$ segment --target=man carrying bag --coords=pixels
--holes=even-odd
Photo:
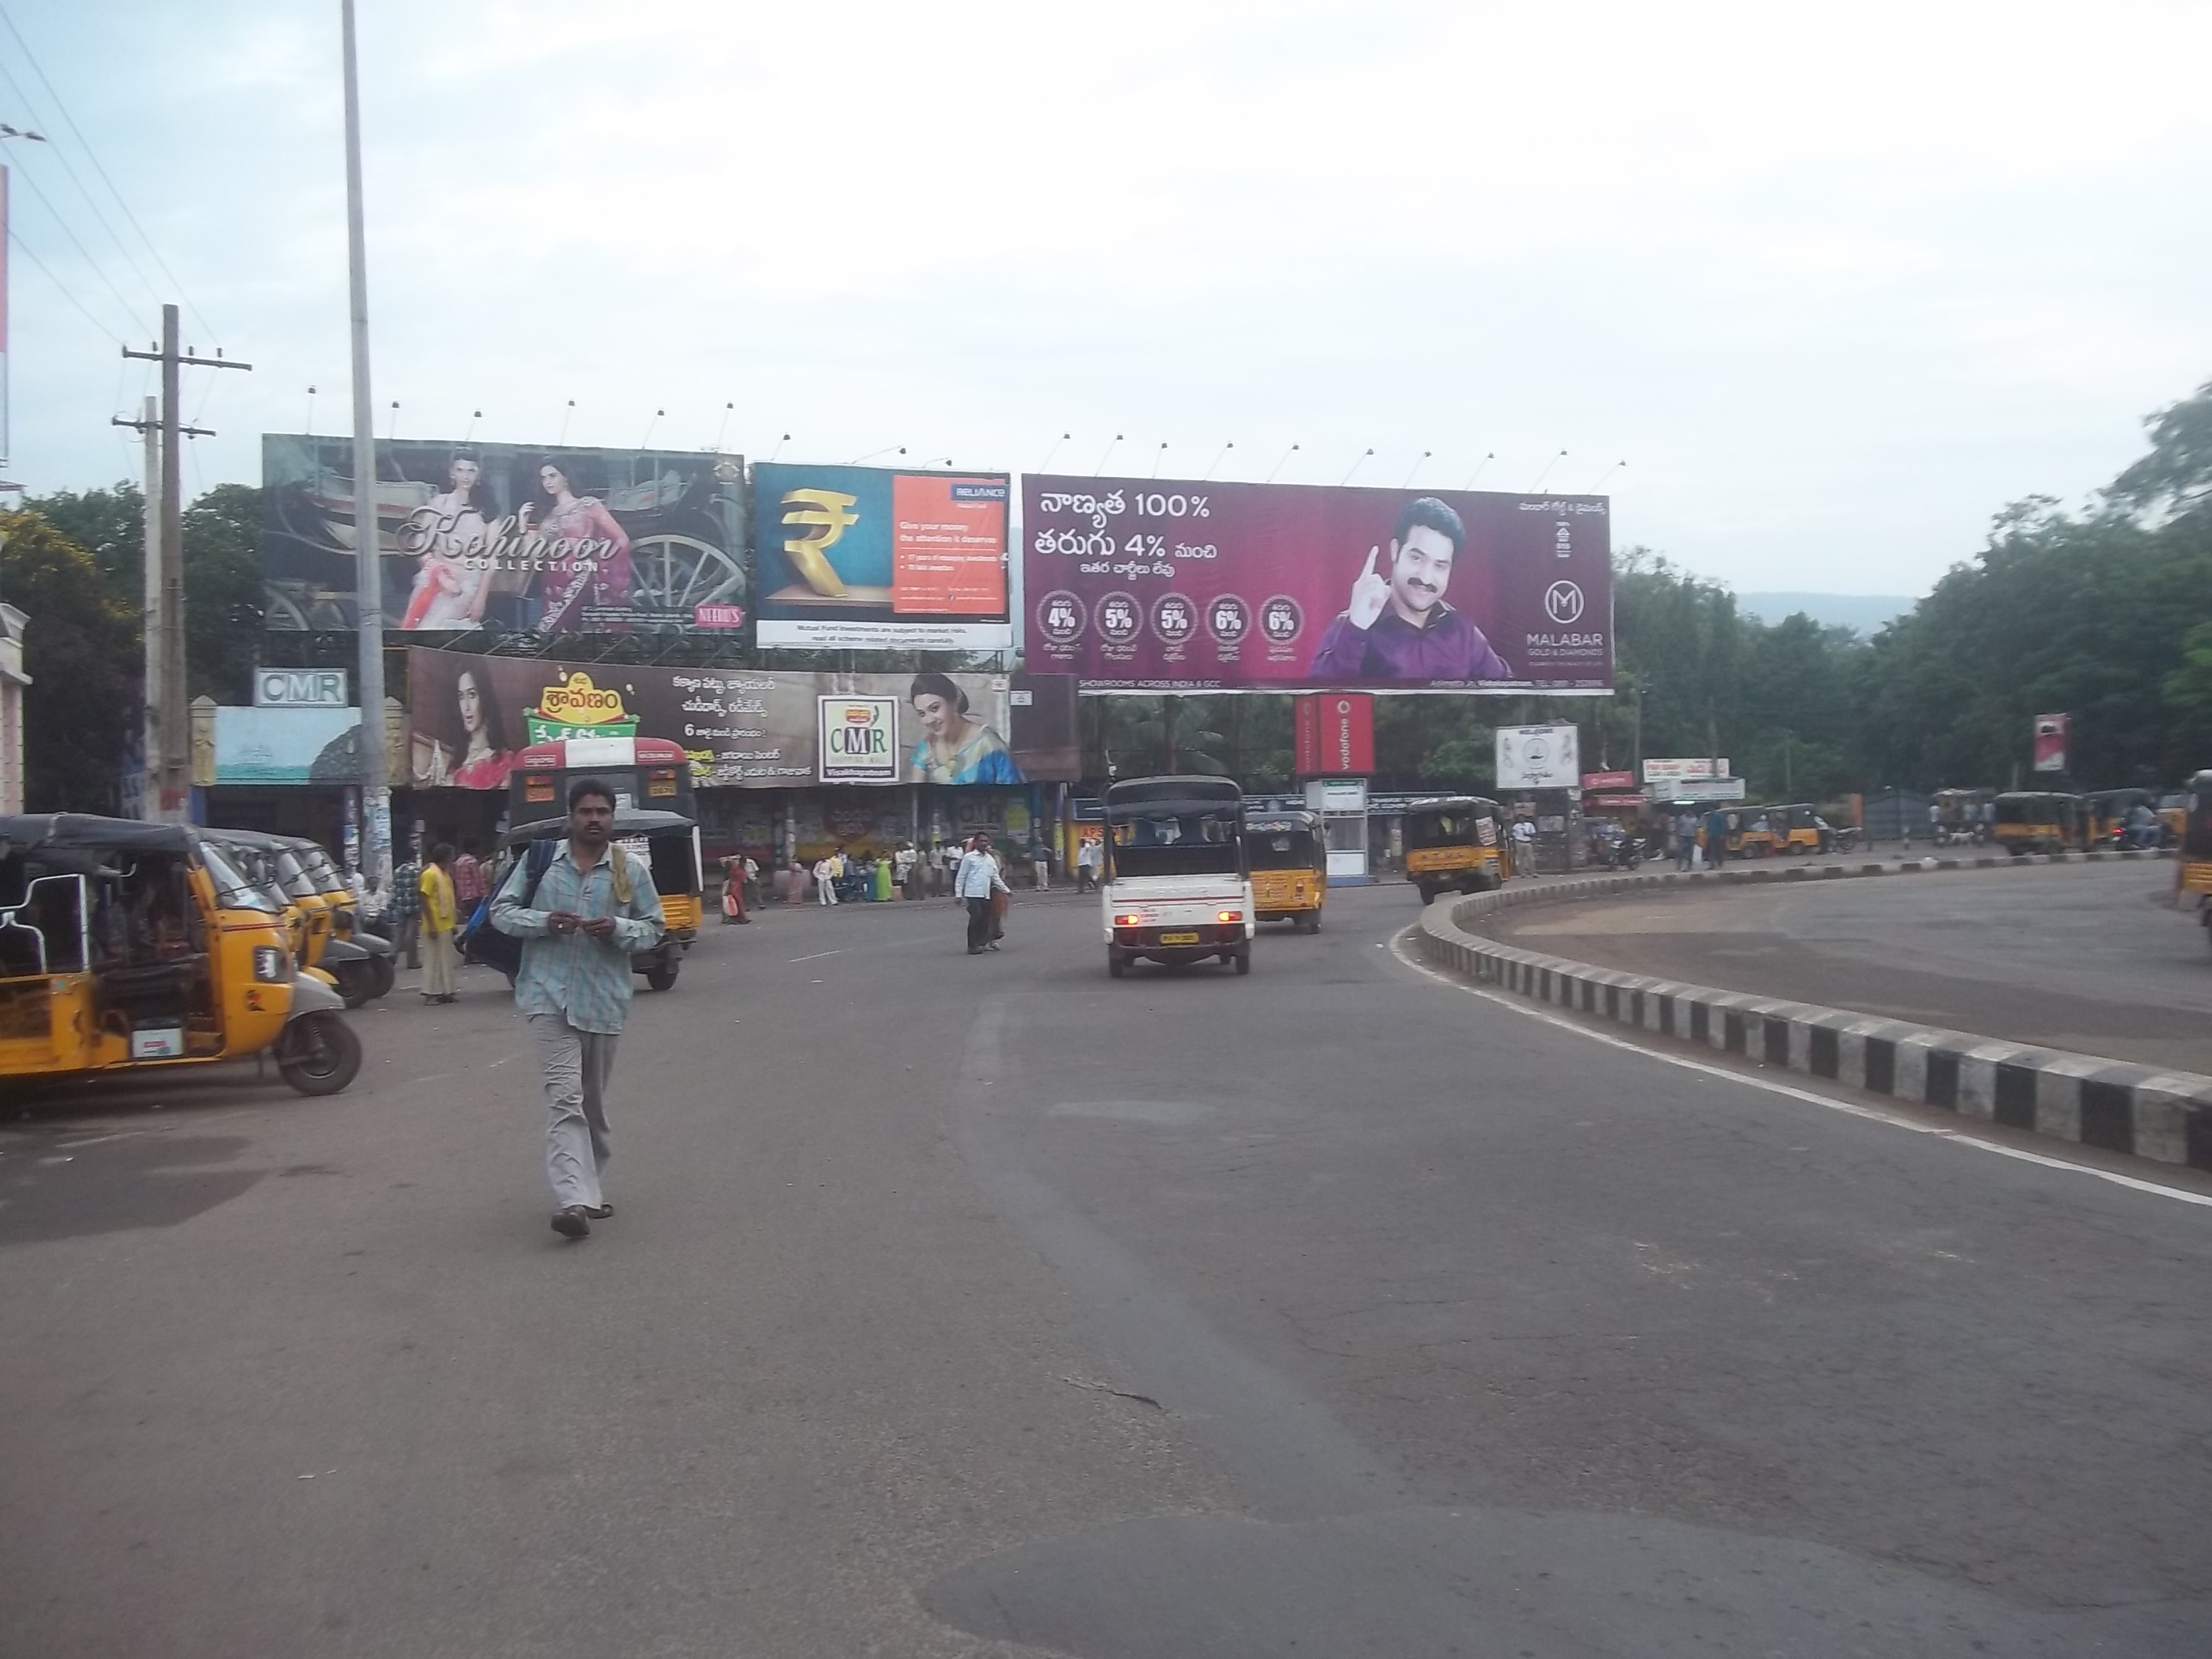
[[[546,1156],[554,1200],[553,1230],[573,1240],[588,1236],[590,1219],[610,1216],[601,1182],[611,1152],[605,1097],[632,990],[631,957],[658,945],[665,926],[660,903],[645,861],[632,858],[611,839],[616,808],[611,787],[587,777],[569,787],[568,836],[526,893],[530,860],[520,861],[493,902],[492,921],[501,932],[522,941],[516,1000],[535,1040],[547,1106]]]

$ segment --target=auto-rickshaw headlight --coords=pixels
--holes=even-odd
[[[274,983],[282,981],[287,977],[285,951],[282,947],[272,945],[260,945],[254,948],[252,959],[254,977],[260,981]]]

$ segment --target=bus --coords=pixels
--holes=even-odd
[[[696,822],[693,781],[689,757],[679,744],[662,738],[579,737],[534,744],[520,751],[510,773],[508,822],[510,829],[567,815],[567,789],[575,779],[595,777],[615,791],[617,809],[672,811]]]

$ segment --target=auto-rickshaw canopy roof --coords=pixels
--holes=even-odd
[[[197,832],[191,826],[112,818],[94,815],[65,813],[0,816],[0,857],[44,849],[99,852],[103,851],[190,853],[197,844]]]
[[[611,830],[611,838],[621,839],[681,834],[688,836],[695,827],[695,820],[682,814],[664,810],[624,809],[615,812]],[[502,845],[514,846],[529,842],[566,838],[568,819],[564,816],[515,825],[502,836]]]
[[[1232,779],[1201,775],[1167,775],[1127,780],[1108,785],[1103,799],[1104,814],[1109,822],[1140,817],[1176,817],[1186,816],[1217,816],[1242,811],[1242,787]]]

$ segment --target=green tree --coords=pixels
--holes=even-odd
[[[33,811],[112,811],[116,808],[121,770],[138,727],[137,623],[131,609],[115,601],[93,556],[33,512],[0,514],[0,597],[27,614],[24,667],[32,682],[24,693],[26,806]]]

